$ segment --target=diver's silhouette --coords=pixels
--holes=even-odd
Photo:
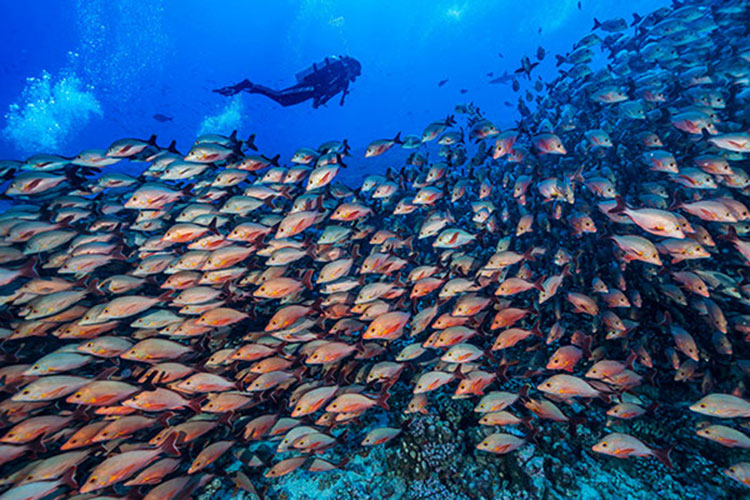
[[[349,83],[354,81],[361,73],[361,65],[356,59],[346,56],[332,56],[296,74],[297,84],[291,87],[281,90],[275,90],[268,87],[252,83],[247,79],[233,86],[227,86],[213,91],[226,96],[231,96],[243,91],[251,93],[261,94],[277,102],[285,107],[298,104],[309,99],[313,99],[313,108],[317,108],[321,105],[326,104],[335,94],[342,93],[340,105],[343,105],[345,96],[349,93]]]

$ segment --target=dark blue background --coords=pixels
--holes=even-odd
[[[288,159],[298,146],[316,146],[325,140],[348,138],[356,154],[361,154],[369,141],[403,132],[420,134],[426,124],[451,112],[456,103],[474,101],[502,129],[515,121],[517,96],[509,86],[490,85],[486,73],[516,70],[523,55],[533,56],[541,43],[548,54],[538,72],[549,79],[555,75],[554,53],[564,53],[591,29],[593,16],[604,19],[621,16],[630,21],[632,12],[646,13],[668,2],[653,0],[582,0],[582,11],[575,0],[538,0],[534,2],[429,0],[404,2],[400,0],[312,1],[169,0],[150,2],[135,0],[47,0],[31,2],[3,2],[4,29],[0,31],[0,108],[3,114],[0,137],[0,158],[21,158],[40,151],[73,155],[83,148],[102,148],[122,136],[145,137],[157,132],[161,144],[174,138],[185,152],[208,117],[222,114],[233,102],[209,91],[245,78],[280,88],[294,83],[294,73],[329,54],[349,54],[362,61],[363,75],[354,84],[343,108],[335,98],[324,108],[313,110],[309,103],[286,109],[260,96],[242,95],[234,104],[234,118],[209,122],[214,132],[227,133],[239,126],[242,136],[256,131],[261,151]],[[28,77],[39,78],[46,70],[52,89],[65,75],[69,79],[51,92],[29,89]],[[155,112],[173,116],[174,122],[160,123],[151,118]],[[82,112],[94,99],[100,112]],[[390,158],[373,160],[382,164],[401,159],[395,152]],[[30,103],[43,111],[23,113]],[[438,89],[437,82],[447,77],[450,82]]]

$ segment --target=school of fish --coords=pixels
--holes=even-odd
[[[472,103],[456,106],[455,114],[428,124],[421,134],[374,141],[356,157],[345,140],[297,150],[286,166],[258,152],[254,141],[209,134],[198,138],[187,153],[157,146],[156,140],[120,139],[104,150],[85,150],[72,159],[46,153],[1,164],[11,205],[0,216],[1,340],[0,500],[42,498],[56,491],[81,498],[186,498],[212,479],[229,459],[243,462],[231,478],[238,489],[257,491],[255,484],[298,470],[329,471],[346,466],[346,459],[333,459],[343,431],[369,412],[384,412],[391,422],[355,438],[365,448],[398,439],[402,413],[428,413],[437,393],[472,401],[476,425],[487,429],[476,453],[509,454],[555,426],[568,425],[572,434],[595,414],[609,419],[589,453],[602,459],[656,459],[669,468],[710,447],[724,450],[723,474],[750,488],[750,462],[735,459],[750,443],[741,423],[750,416],[750,400],[742,395],[750,368],[750,214],[746,205],[750,191],[750,1],[717,2],[698,0],[635,17],[632,28],[622,19],[604,21],[557,60],[561,75],[549,83],[537,82],[533,111],[519,99],[520,123],[502,131]],[[656,419],[660,407],[673,406],[669,391],[685,395],[676,411],[693,416],[701,446],[670,454],[676,443],[639,438],[631,429],[631,419]],[[356,190],[334,181],[341,168],[361,168],[393,147],[412,149],[404,166],[366,177]],[[267,441],[277,452],[270,462],[246,451],[249,441]],[[107,167],[131,161],[130,175]],[[608,63],[592,70],[597,49]],[[392,406],[396,395],[408,394],[407,405]],[[534,65],[523,63],[528,78]]]

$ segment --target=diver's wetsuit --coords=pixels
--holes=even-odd
[[[344,99],[348,92],[349,83],[354,81],[361,72],[361,66],[358,61],[347,56],[328,58],[297,75],[298,84],[282,90],[277,90],[245,80],[236,85],[214,90],[214,92],[227,96],[231,96],[243,91],[251,93],[261,94],[277,102],[285,107],[298,104],[307,100],[313,99],[313,109],[327,103],[335,94],[342,93],[340,105],[344,104]]]

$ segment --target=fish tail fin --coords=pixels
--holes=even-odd
[[[60,479],[60,483],[72,489],[73,490],[77,490],[79,486],[77,482],[75,481],[74,476],[78,467],[74,466],[66,471]]]
[[[159,448],[168,455],[175,456],[180,456],[180,451],[176,447],[176,445],[183,441],[185,436],[185,432],[171,432],[167,437],[162,443]]]
[[[248,477],[242,471],[238,471],[234,477],[230,478],[235,486],[235,493],[239,490],[246,491],[250,493],[254,493],[258,498],[263,499],[263,497],[257,490]]]
[[[258,149],[255,143],[256,134],[252,133],[245,142],[245,145],[250,149],[254,151],[258,151]]]
[[[192,190],[194,186],[194,184],[190,183],[186,185],[180,190],[180,191],[182,195],[188,197],[192,195]]]
[[[630,25],[631,27],[636,25],[640,23],[642,19],[642,18],[639,14],[634,12],[635,13],[632,13],[633,20],[631,24]]]
[[[408,252],[413,252],[413,247],[414,235],[411,235],[403,241],[404,246],[410,251]]]
[[[455,224],[456,220],[455,219],[450,211],[451,210],[446,210],[445,214],[446,218],[447,221],[451,224]]]
[[[636,361],[638,356],[636,352],[635,351],[631,349],[631,351],[628,357],[625,362],[626,369],[633,370],[633,365],[635,361]]]
[[[487,315],[487,311],[483,311],[483,312],[471,317],[468,323],[477,328],[480,328],[484,321]]]
[[[401,272],[397,272],[394,278],[393,285],[395,287],[401,288],[406,286],[406,284],[401,280],[402,276],[401,277]]]
[[[304,286],[310,290],[313,290],[313,287],[312,278],[314,270],[312,269],[308,269],[304,274],[302,278],[302,282]]]
[[[390,397],[390,393],[386,390],[383,390],[378,396],[376,400],[376,404],[386,410],[390,410],[390,408],[387,402],[388,398]]]
[[[736,230],[733,226],[729,226],[726,234],[724,234],[717,236],[717,239],[725,241],[729,241],[731,242],[736,241],[740,239],[737,234]]]
[[[109,377],[118,371],[118,367],[114,366],[107,369],[106,369],[94,376],[93,380],[109,380]]]
[[[524,401],[528,399],[528,395],[530,386],[528,384],[524,384],[519,391],[517,395],[520,400]]]
[[[238,130],[234,129],[228,138],[229,138],[230,141],[235,142],[237,141],[237,131]]]
[[[277,154],[277,155],[270,159],[269,160],[271,164],[277,167],[279,167],[280,166],[279,161],[281,155],[279,154]]]
[[[400,130],[396,135],[393,140],[394,143],[399,144],[403,144],[403,141],[402,141],[400,136],[401,134]]]
[[[594,24],[592,30],[592,31],[595,30],[601,26],[601,21],[600,23],[596,17],[594,17]]]
[[[537,320],[535,324],[533,325],[532,330],[531,329],[533,335],[540,338],[545,338],[545,336],[541,330],[540,327],[540,320]]]
[[[146,390],[153,391],[157,389],[155,383],[161,378],[162,372],[158,371],[159,370],[155,370],[147,374],[147,376],[142,377],[139,381]]]
[[[565,277],[569,277],[573,276],[573,275],[571,271],[571,264],[569,263],[565,265],[562,272],[562,276]]]
[[[532,417],[530,416],[524,416],[520,418],[522,425],[524,425],[529,431],[533,431],[534,429],[535,428],[531,425]]]
[[[654,457],[664,464],[667,468],[674,468],[670,455],[674,447],[675,446],[671,446],[664,449],[653,449],[651,450]]]
[[[99,285],[100,281],[99,278],[93,278],[89,282],[88,277],[81,279],[81,285],[89,292],[98,295],[106,295],[103,291],[99,289]]]
[[[299,367],[293,372],[293,375],[297,381],[301,383],[303,378],[303,375],[305,371],[308,367],[304,365]]]
[[[341,154],[337,154],[336,156],[337,160],[337,164],[341,166],[342,167],[346,168],[347,166],[344,162]]]
[[[167,427],[169,426],[169,419],[175,415],[175,413],[170,411],[162,413],[157,419],[157,422],[162,425],[160,426]]]
[[[273,210],[276,208],[273,202],[274,198],[270,197],[268,197],[262,200],[264,205],[268,207],[269,209]]]
[[[533,283],[533,288],[537,289],[538,291],[543,292],[545,291],[543,284],[544,280],[546,279],[544,275],[537,280]]]
[[[294,200],[294,198],[290,193],[291,188],[292,190],[292,186],[286,185],[288,186],[283,186],[279,191],[280,196],[289,200]]]
[[[531,247],[523,253],[523,260],[528,260],[532,262],[533,262],[537,259],[534,256],[534,247]]]
[[[112,258],[113,260],[126,261],[127,261],[128,257],[123,253],[124,248],[121,244],[113,251]]]
[[[610,213],[618,214],[623,213],[626,209],[627,207],[623,199],[620,195],[616,195],[615,199],[616,203],[616,206],[610,210]]]
[[[220,235],[220,233],[217,228],[217,217],[213,217],[211,221],[208,226],[209,231],[214,234],[216,235]]]
[[[575,181],[583,183],[585,182],[585,178],[583,176],[583,165],[581,165],[570,178],[571,182]]]
[[[151,135],[147,142],[148,144],[153,146],[157,146],[156,142],[157,138],[157,136],[158,135],[155,134]]]
[[[38,256],[33,256],[32,258],[27,260],[24,264],[19,270],[19,275],[24,277],[31,278],[35,278],[40,277],[36,269],[36,266],[39,260]]]
[[[556,67],[558,67],[560,66],[566,62],[566,57],[558,54],[555,54],[556,62]]]
[[[188,401],[187,407],[197,415],[198,414],[202,413],[202,411],[201,406],[204,399],[204,395],[200,397],[194,398]]]

